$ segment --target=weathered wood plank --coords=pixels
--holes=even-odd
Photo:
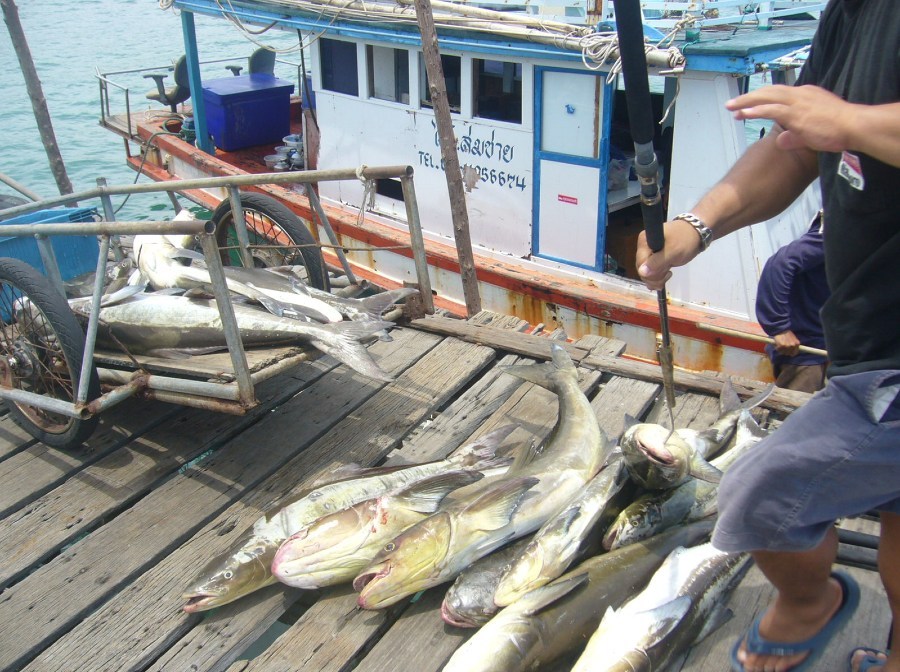
[[[159,444],[177,446],[205,442],[214,446],[244,431],[198,467],[167,481],[147,497],[0,595],[0,619],[11,624],[0,636],[0,665],[18,665],[31,659],[147,569],[169,555],[187,539],[242,494],[251,489],[384,385],[339,367],[319,380],[336,397],[338,385],[348,386],[350,396],[355,392],[355,404],[330,406],[319,397],[319,406],[282,405],[247,429],[246,419],[196,413],[190,425],[201,425],[199,436],[186,436],[185,425],[165,428],[172,434]],[[80,628],[61,640],[29,669],[57,670],[72,665],[77,669],[101,669],[104,646],[121,647],[126,641],[123,634],[115,635],[116,627],[131,627],[107,611],[99,620],[114,626],[102,631],[111,641]],[[187,576],[206,555],[197,550],[148,602],[165,602],[171,616],[172,604],[159,599],[162,592],[177,598]],[[145,653],[153,641],[144,642],[146,631],[140,628],[127,641],[123,651],[106,660],[109,670],[123,670],[125,659]],[[372,345],[372,351],[385,353],[378,361],[390,372],[408,365],[409,357],[401,352],[405,339],[398,333],[396,343]],[[284,441],[271,446],[270,429],[280,430]],[[225,424],[207,423],[206,417],[229,419]],[[125,603],[137,602],[130,587]],[[294,440],[294,436],[307,437],[307,443]],[[85,636],[90,643],[84,646],[78,636]],[[302,367],[319,367],[319,361]],[[274,386],[285,381],[271,380]]]
[[[28,669],[52,669],[62,661],[71,661],[74,655],[94,669],[118,670],[124,667],[142,667],[154,661],[201,620],[180,612],[180,592],[204,563],[222,551],[276,499],[342,463],[353,461],[365,464],[376,462],[430,411],[466,380],[449,380],[447,361],[453,361],[454,378],[466,361],[473,372],[493,358],[493,351],[458,342],[456,348],[436,348],[421,357],[424,349],[410,342],[429,335],[411,332],[415,336],[406,341],[395,335],[392,353],[398,357],[404,354],[419,360],[395,382],[364,403],[342,404],[360,386],[330,375],[320,382],[329,388],[323,396],[301,395],[290,404],[279,408],[283,416],[274,428],[285,444],[304,440],[306,432],[317,441],[293,460],[288,468],[254,488],[248,501],[235,504],[178,549],[173,549],[165,559],[34,662]],[[206,669],[227,655],[229,664],[241,651],[235,650],[221,651],[221,639],[208,650],[192,641],[175,644],[183,654],[192,656],[190,662],[160,662],[164,669]],[[228,482],[245,479],[228,471],[262,469],[257,464],[236,463],[240,456],[230,455],[235,464],[219,463],[220,455],[216,453],[205,468]],[[267,418],[239,438],[251,445],[272,441],[273,419]],[[315,411],[336,406],[342,419],[338,426],[315,427],[320,421]],[[194,493],[177,492],[179,501],[190,501],[219,496],[205,486]],[[222,624],[218,611],[202,622],[207,632]],[[266,445],[262,458],[264,462],[284,447]],[[91,636],[99,628],[109,628],[109,635],[100,642]],[[172,485],[186,490],[193,478]],[[90,641],[93,651],[85,651],[84,641]],[[283,611],[273,611],[272,621]],[[259,622],[247,624],[253,630]],[[286,464],[283,458],[275,467]]]
[[[132,399],[104,413],[94,433],[81,448],[71,451],[62,451],[37,443],[17,453],[2,463],[0,470],[0,516],[4,516],[28,503],[33,501],[59,484],[72,474],[101,459],[179,412],[178,408],[165,404]]]
[[[7,411],[5,405],[2,405],[2,416],[0,416],[0,461],[37,442],[34,438],[13,420]]]
[[[494,330],[490,327],[471,326],[457,320],[439,317],[428,317],[411,321],[413,326],[434,332],[469,340],[538,359],[547,359],[549,355],[549,345],[548,340],[537,336]],[[649,363],[595,354],[588,356],[582,350],[566,344],[571,356],[582,366],[600,369],[609,373],[652,382],[662,382],[661,368]],[[675,370],[675,383],[678,388],[718,395],[726,377],[719,374],[702,374],[681,370]],[[763,406],[784,413],[789,413],[805,403],[812,396],[807,393],[777,388]],[[737,393],[745,395],[754,395],[765,387],[762,383],[743,379],[734,382]]]

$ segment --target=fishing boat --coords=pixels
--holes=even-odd
[[[160,83],[154,102],[131,99],[125,73],[99,72],[102,125],[125,138],[128,164],[157,182],[295,169],[333,170],[356,166],[410,166],[416,189],[403,189],[399,179],[371,177],[361,167],[358,180],[322,183],[306,192],[278,186],[259,187],[242,197],[249,228],[257,234],[257,263],[275,264],[266,244],[304,244],[291,238],[298,218],[322,245],[327,264],[343,263],[356,276],[388,288],[418,281],[408,200],[418,201],[431,295],[425,306],[462,316],[468,314],[453,207],[448,191],[442,149],[413,0],[362,3],[351,0],[173,0],[161,4],[181,13],[185,55]],[[474,274],[482,307],[577,337],[591,333],[625,340],[627,356],[656,362],[661,338],[656,296],[639,281],[634,264],[637,234],[641,231],[640,185],[635,176],[623,86],[616,63],[615,14],[610,2],[459,3],[431,2],[444,80],[462,176]],[[747,3],[723,0],[716,2],[643,2],[645,30],[663,198],[668,216],[688,210],[748,147],[747,129],[724,109],[725,101],[747,89],[754,75],[790,83],[801,64],[824,2]],[[772,253],[804,231],[820,203],[812,189],[783,214],[714,243],[714,250],[676,272],[668,286],[674,364],[685,369],[718,371],[759,380],[772,379],[753,311],[759,271]],[[194,16],[213,16],[234,22],[259,46],[266,30],[296,31],[302,51],[295,81],[271,72],[202,62]],[[187,197],[229,219],[228,191],[185,190]],[[171,100],[162,92],[176,79]],[[267,234],[258,220],[277,225]]]

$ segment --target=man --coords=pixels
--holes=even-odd
[[[782,388],[815,393],[824,386],[827,359],[825,355],[800,349],[800,345],[824,351],[825,345],[824,333],[819,313],[830,293],[826,279],[821,210],[806,233],[779,249],[766,263],[760,275],[756,303],[756,317],[763,329],[775,342],[765,347],[772,362],[776,385]]]
[[[748,551],[778,591],[776,599],[732,651],[732,669],[747,672],[815,671],[815,660],[852,613],[860,596],[851,578],[831,570],[837,547],[834,520],[876,509],[881,515],[879,570],[893,614],[893,642],[900,641],[900,357],[900,215],[894,198],[900,189],[900,16],[895,0],[832,0],[822,15],[809,58],[795,87],[771,86],[740,96],[726,104],[738,119],[765,118],[775,121],[774,131],[752,146],[691,212],[665,223],[665,247],[654,255],[640,237],[636,259],[640,275],[651,289],[659,289],[675,268],[695,258],[711,235],[713,241],[744,226],[770,218],[788,206],[815,177],[820,177],[823,192],[826,268],[832,294],[821,311],[830,361],[827,387],[794,413],[746,459],[738,461],[724,476],[719,491],[719,517],[713,539],[714,546],[727,551]],[[850,658],[851,671],[900,672],[900,649],[887,655],[857,650]]]

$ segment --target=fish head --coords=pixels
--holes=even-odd
[[[212,609],[228,603],[274,582],[270,567],[278,546],[277,541],[254,537],[251,530],[227,552],[210,562],[201,572],[198,579],[181,595],[187,602],[183,607],[183,612],[192,613]]]
[[[353,588],[359,592],[358,603],[361,608],[375,609],[392,605],[404,597],[418,592],[436,584],[435,578],[439,574],[449,550],[452,537],[452,529],[449,515],[445,512],[438,512],[417,523],[387,543],[363,572],[359,574],[353,582]]]
[[[625,431],[620,442],[621,449],[630,475],[642,487],[653,489],[671,486],[683,479],[688,472],[692,448],[677,431],[673,433],[668,429],[658,424],[637,424]]]
[[[443,672],[490,672],[496,670],[518,670],[535,669],[530,665],[541,648],[542,638],[540,624],[529,614],[516,611],[514,606],[502,611],[457,650],[443,667]]]
[[[646,538],[651,535],[655,525],[659,522],[661,515],[658,506],[648,500],[637,500],[620,513],[616,520],[609,528],[602,541],[602,547],[608,551],[614,550]]]
[[[273,576],[279,581],[293,587],[308,589],[323,587],[354,576],[346,576],[349,567],[353,567],[354,554],[364,542],[371,527],[371,520],[377,509],[377,500],[373,499],[322,517],[288,538],[279,548],[272,561],[271,568]]]
[[[515,602],[526,593],[547,583],[553,578],[542,574],[545,565],[544,558],[544,547],[539,543],[532,542],[524,549],[522,553],[509,567],[502,575],[493,597],[494,603],[499,607],[507,606]]]
[[[457,592],[448,591],[441,605],[441,617],[443,621],[452,626],[463,628],[477,628],[486,623],[496,613],[497,608],[489,599],[469,600]]]

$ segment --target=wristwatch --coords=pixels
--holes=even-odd
[[[702,220],[692,213],[687,212],[676,215],[673,219],[686,221],[696,230],[700,237],[700,251],[705,251],[710,245],[713,239],[713,232],[710,228],[706,226]]]

